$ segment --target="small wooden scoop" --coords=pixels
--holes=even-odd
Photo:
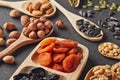
[[[30,16],[36,17],[40,17],[41,16],[36,16],[32,14],[28,11],[25,9],[25,4],[28,2],[35,2],[35,0],[24,1],[20,1],[12,2],[4,1],[0,0],[0,6],[3,6],[12,8],[17,10],[21,12]],[[49,17],[55,14],[56,10],[56,8],[51,2],[51,6],[52,5],[54,10],[51,14],[43,14],[42,17],[44,15],[45,17]]]
[[[116,59],[120,60],[120,53],[119,51],[119,56],[111,56],[107,55],[107,54],[111,54],[109,53],[108,52],[105,56],[105,54],[100,51],[100,47],[103,46],[104,43],[108,43],[113,45],[117,47],[120,47],[119,46],[115,44],[110,42],[105,42],[101,44],[98,46],[98,49],[99,53],[106,57]],[[120,49],[120,48],[119,48],[119,49]]]
[[[92,72],[93,68],[91,68],[86,75],[84,79],[85,80],[90,80],[90,77],[94,74]]]
[[[89,20],[86,19],[73,13],[72,13],[64,8],[58,3],[54,0],[50,0],[61,12],[65,15],[72,25],[76,32],[84,38],[91,41],[100,41],[103,37],[103,31],[99,32],[101,33],[101,36],[97,37],[91,37],[87,36],[82,32],[81,32],[76,24],[76,21],[80,19],[83,19],[85,21],[90,22],[88,23],[95,25],[98,29],[99,27],[99,26]]]
[[[22,32],[18,40],[17,40],[5,49],[4,50],[0,52],[0,58],[1,60],[4,56],[9,55],[19,48],[25,45],[35,43],[41,41],[43,39],[32,39],[27,37],[23,34],[23,30]],[[52,27],[52,29],[49,34],[44,37],[46,37],[52,34],[52,33],[54,29]],[[24,28],[23,29],[24,31]]]

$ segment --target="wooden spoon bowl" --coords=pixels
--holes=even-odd
[[[0,0],[0,6],[2,6],[12,8],[17,10],[21,12],[30,16],[36,17],[40,17],[40,16],[36,16],[32,14],[28,11],[25,9],[25,5],[27,2],[31,2],[34,3],[36,1],[34,0],[20,1],[12,2],[4,1]],[[54,6],[55,5],[50,2],[53,8],[53,12],[50,14],[43,14],[42,16],[49,17],[54,15],[56,11],[56,7]]]
[[[120,60],[120,47],[117,45],[113,43],[109,42],[103,42],[105,43],[101,43],[98,47],[98,49],[99,53],[106,57],[115,59]],[[105,44],[109,44],[114,46],[114,47],[118,48],[119,51],[115,52],[117,53],[112,53],[109,51],[113,51],[113,49],[109,49],[108,52],[107,54],[106,52],[106,54],[101,51],[101,46],[102,48],[104,44],[105,45]],[[114,54],[118,53],[118,55],[116,55]],[[104,46],[104,50],[105,50],[105,46]]]
[[[44,38],[36,39],[32,39],[25,36],[23,32],[24,31],[24,27],[19,38],[9,46],[7,48],[0,52],[0,58],[1,60],[4,56],[9,55],[19,48],[26,45],[38,42],[42,40]],[[52,34],[52,33],[54,29],[54,26],[49,33],[50,34],[48,34],[43,38],[47,37]],[[53,25],[53,24],[52,23],[52,25]]]

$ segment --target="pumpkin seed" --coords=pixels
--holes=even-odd
[[[100,6],[94,6],[94,10],[101,10]]]

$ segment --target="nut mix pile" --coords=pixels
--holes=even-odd
[[[42,1],[37,1],[33,3],[32,2],[28,2],[25,4],[26,10],[27,10],[31,13],[36,16],[40,16],[44,14],[50,14],[54,11],[53,7],[49,1],[47,0],[40,0]]]
[[[71,72],[75,70],[80,63],[80,62],[83,57],[83,55],[79,49],[78,51],[78,47],[77,45],[78,43],[72,40],[62,40],[60,41],[55,38],[50,38],[43,40],[40,45],[40,46],[36,52],[37,53],[34,53],[38,55],[38,59],[37,59],[39,64],[43,66],[44,66],[60,71],[67,72]]]
[[[120,56],[120,47],[119,47],[116,45],[112,43],[108,42],[103,42],[105,43],[101,44],[100,45],[98,48],[99,52],[107,56],[111,57]]]
[[[94,67],[92,71],[93,75],[88,79],[93,80],[120,80],[120,62],[118,63],[117,63],[113,65],[112,64],[112,68],[110,65],[100,66],[98,66]]]
[[[28,21],[27,23],[24,27],[23,34],[28,37],[32,39],[42,39],[43,38],[50,33],[53,28],[53,26],[52,22],[44,17],[36,18],[32,17],[29,19],[29,23]]]
[[[31,73],[26,74],[28,73],[20,73],[14,76],[13,79],[14,80],[59,80],[59,75],[55,74],[51,74],[53,73],[49,74],[44,70],[44,69],[40,67],[37,67],[33,69],[29,72]]]

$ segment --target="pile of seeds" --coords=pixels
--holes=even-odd
[[[93,7],[94,7],[94,10],[98,10],[97,11],[108,8],[113,11],[114,10],[120,11],[120,6],[115,3],[114,2],[110,4],[110,3],[107,2],[107,0],[99,0],[99,3],[97,5],[93,5],[95,4],[91,1],[93,0],[84,0],[85,2],[85,3],[82,7],[82,8]]]
[[[43,68],[39,67],[32,69],[29,74],[25,73],[20,73],[14,76],[13,79],[14,80],[58,80],[59,79],[59,75],[55,74],[47,74],[45,70]]]
[[[113,17],[108,17],[110,18],[106,18],[104,21],[100,20],[98,21],[98,25],[107,29],[112,32],[113,32],[113,37],[120,40],[120,20],[117,19]]]
[[[85,21],[82,19],[78,20],[77,19],[76,23],[78,26],[79,30],[85,34],[86,36],[91,37],[100,37],[101,35],[101,29],[96,27],[96,26],[89,23],[90,22]]]

